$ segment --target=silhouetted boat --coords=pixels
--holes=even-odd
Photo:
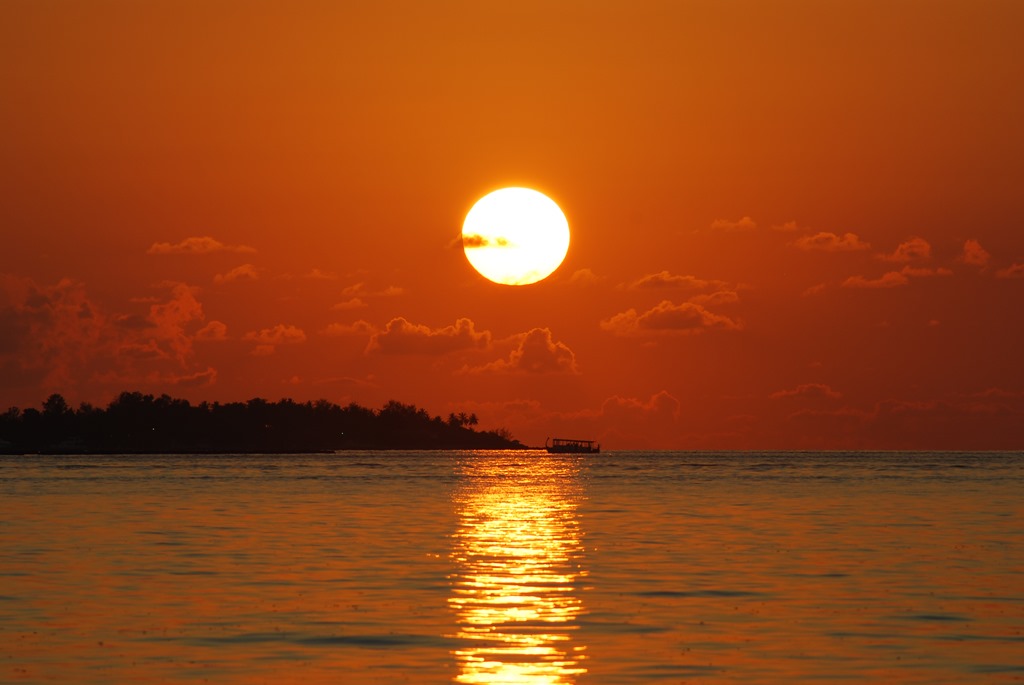
[[[545,441],[545,447],[548,453],[584,453],[591,454],[600,452],[600,446],[595,441],[557,438],[552,439],[550,438]]]

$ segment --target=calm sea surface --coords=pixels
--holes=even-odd
[[[959,683],[1024,681],[1024,453],[759,453],[615,452],[593,456],[549,456],[542,452],[361,452],[336,455],[252,456],[0,457],[0,683],[479,683],[537,685],[722,682],[745,683]]]

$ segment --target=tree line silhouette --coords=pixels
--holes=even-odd
[[[475,414],[452,413],[445,419],[430,416],[424,409],[392,400],[376,411],[353,403],[343,407],[324,400],[300,403],[287,398],[274,403],[257,397],[246,402],[190,404],[187,400],[134,392],[122,392],[104,409],[83,402],[77,410],[71,408],[60,394],[52,394],[43,404],[41,409],[12,407],[0,416],[0,453],[267,453],[312,452],[358,449],[501,449],[525,447],[504,428],[488,431],[475,431],[478,420]]]

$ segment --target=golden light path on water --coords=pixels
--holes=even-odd
[[[460,525],[454,537],[453,557],[458,571],[452,578],[452,592],[449,602],[457,616],[460,647],[453,651],[460,671],[456,679],[460,683],[498,685],[570,685],[584,672],[585,647],[573,639],[583,607],[579,594],[586,571],[582,568],[583,546],[576,501],[582,496],[578,481],[579,463],[575,458],[532,453],[525,457],[521,452],[470,456],[458,468],[463,481],[454,497]]]

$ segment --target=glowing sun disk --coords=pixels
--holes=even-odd
[[[472,207],[463,224],[462,235],[464,250],[468,260],[477,271],[493,282],[510,285],[527,285],[546,278],[562,263],[569,246],[569,227],[564,214],[555,202],[540,192],[526,188],[512,187],[495,191],[483,197]]]

